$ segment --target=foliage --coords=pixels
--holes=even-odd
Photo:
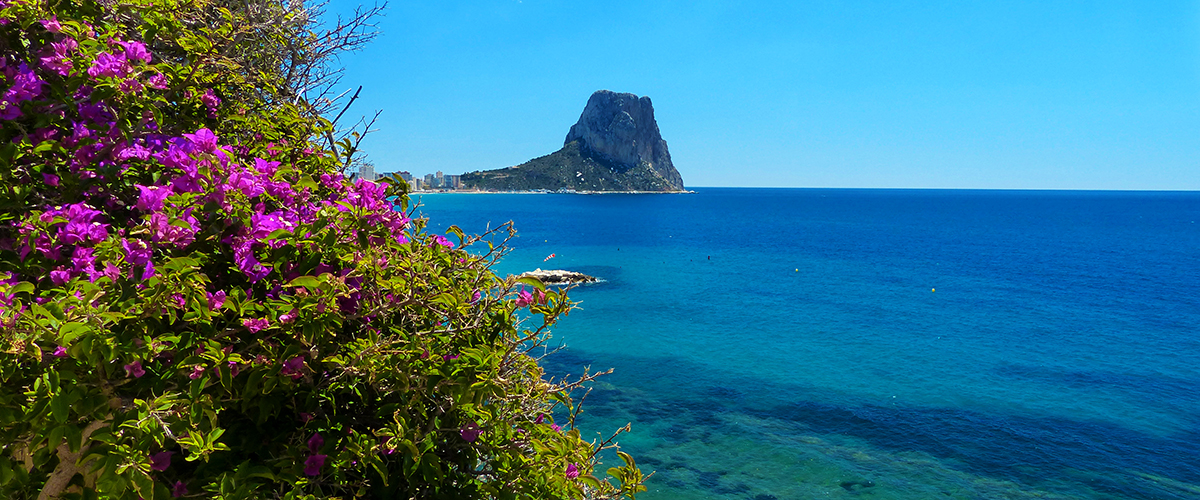
[[[277,53],[294,40],[315,40],[311,22],[264,23],[261,15],[298,16],[295,5],[269,0],[238,2],[199,0],[54,1],[0,0],[0,354],[0,498],[303,498],[330,497],[417,498],[614,498],[640,492],[643,478],[631,460],[609,471],[616,484],[592,476],[598,451],[612,442],[584,443],[575,428],[570,391],[594,376],[548,381],[529,351],[544,344],[549,326],[573,307],[566,295],[528,279],[498,278],[490,270],[504,245],[451,228],[447,236],[426,234],[423,220],[410,219],[404,183],[348,182],[339,172],[352,159],[357,142],[329,140],[334,127],[288,83],[296,66]],[[480,255],[467,250],[473,243],[488,245]],[[566,432],[552,418],[567,414]]]
[[[484,190],[515,191],[544,189],[548,190],[569,189],[579,191],[641,191],[670,192],[676,189],[646,162],[632,167],[621,165],[589,152],[578,140],[567,143],[562,149],[551,154],[536,158],[517,166],[494,170],[471,172],[461,175],[464,187]]]

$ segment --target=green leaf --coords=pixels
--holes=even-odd
[[[69,404],[65,393],[60,392],[52,396],[50,403],[53,419],[60,423],[66,423],[68,415]]]
[[[517,284],[518,283],[529,285],[534,287],[539,290],[545,291],[547,286],[538,279],[533,277],[521,277],[516,280]]]
[[[35,292],[35,287],[32,283],[28,282],[21,282],[9,288],[9,293],[14,294],[23,292],[30,293]]]
[[[298,286],[308,288],[318,288],[321,283],[319,279],[313,276],[301,276],[294,279],[288,283],[289,288]]]
[[[69,345],[74,339],[87,332],[91,331],[91,326],[85,323],[70,322],[68,323],[64,323],[59,330],[60,342],[63,345]]]

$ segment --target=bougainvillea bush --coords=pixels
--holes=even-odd
[[[573,307],[564,294],[531,281],[497,277],[489,270],[503,247],[453,229],[446,235],[427,234],[422,220],[410,219],[403,183],[351,182],[340,173],[352,160],[351,144],[329,140],[333,126],[297,93],[276,85],[293,69],[278,56],[279,42],[313,36],[302,22],[295,33],[261,30],[304,13],[293,2],[177,0],[73,1],[0,0],[0,498],[615,498],[641,491],[642,476],[628,456],[602,480],[592,475],[601,444],[580,440],[569,393],[575,382],[547,379],[530,352],[546,340],[546,328]]]

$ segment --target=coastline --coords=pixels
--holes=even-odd
[[[627,194],[695,194],[696,192],[692,190],[672,191],[573,191],[526,190],[504,191],[460,190],[420,190],[418,191],[410,191],[408,195],[445,194],[563,194],[586,195]]]

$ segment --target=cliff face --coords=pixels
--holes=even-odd
[[[565,139],[564,145],[579,140],[583,150],[610,162],[619,168],[627,170],[644,163],[664,178],[676,190],[683,190],[682,178],[672,163],[666,142],[662,138],[654,116],[653,106],[650,97],[641,97],[628,93],[616,93],[602,89],[591,96],[578,122],[572,126]]]
[[[566,189],[593,191],[683,191],[682,177],[672,164],[666,143],[659,132],[650,98],[602,90],[591,96],[577,123],[570,128],[561,150],[510,168],[463,174],[462,181],[466,187],[501,190]]]

